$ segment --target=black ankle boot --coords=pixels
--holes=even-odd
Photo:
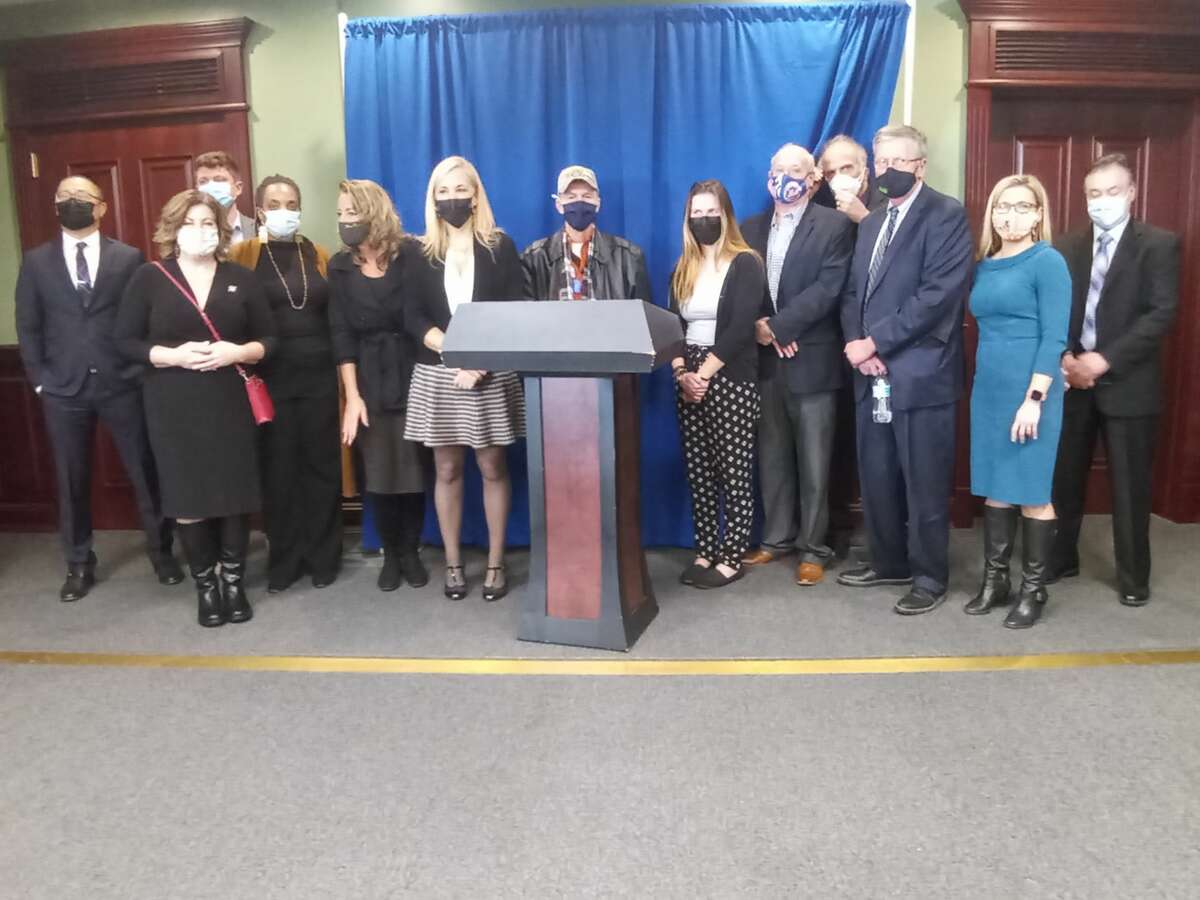
[[[425,506],[424,493],[400,494],[399,543],[399,565],[404,578],[412,587],[419,588],[428,584],[429,574],[419,555],[421,533],[424,522]]]
[[[197,591],[199,625],[206,627],[216,627],[224,624],[221,609],[221,596],[217,574],[218,546],[217,523],[211,519],[193,523],[176,525],[176,531],[184,548],[190,572]]]
[[[394,545],[385,545],[383,549],[384,561],[378,577],[377,584],[379,590],[386,592],[396,591],[402,582],[402,566],[400,553]]]
[[[1053,546],[1058,524],[1056,520],[1038,520],[1022,516],[1023,578],[1016,606],[1009,613],[1003,623],[1005,627],[1016,629],[1028,628],[1035,624],[1042,614],[1047,598],[1045,583],[1048,562]]]
[[[964,606],[964,612],[970,615],[988,614],[995,607],[1010,603],[1011,589],[1009,574],[1009,563],[1015,539],[1020,512],[1017,507],[999,508],[985,505],[983,519],[984,528],[983,535],[985,564],[982,585],[977,595]]]
[[[243,584],[249,540],[249,522],[247,516],[229,516],[220,520],[220,580],[222,584],[223,606],[223,615],[226,622],[239,623],[249,621],[254,614],[245,594]]]

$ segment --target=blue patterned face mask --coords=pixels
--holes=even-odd
[[[772,179],[773,188],[772,193],[772,198],[783,204],[791,204],[797,202],[804,197],[808,189],[808,182],[803,179],[797,179],[785,173]]]

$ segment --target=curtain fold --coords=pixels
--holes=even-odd
[[[813,149],[834,133],[849,133],[865,144],[889,116],[901,58],[908,7],[902,0],[865,0],[845,3],[623,7],[350,21],[346,27],[345,120],[348,175],[378,181],[392,194],[407,230],[422,233],[424,193],[429,171],[443,157],[460,153],[478,166],[499,222],[520,247],[561,227],[551,199],[558,170],[574,162],[596,169],[603,200],[597,227],[637,242],[646,252],[655,302],[666,305],[668,277],[680,247],[684,197],[692,181],[716,176],[728,186],[740,219],[766,208],[765,176],[771,154],[787,140]],[[669,372],[642,379],[642,531],[647,544],[691,546],[691,522]],[[528,513],[523,446],[510,453],[514,476],[514,512],[508,535],[513,544],[528,543]],[[469,544],[487,541],[477,489],[469,490],[463,537]]]

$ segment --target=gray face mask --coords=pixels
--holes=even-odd
[[[338,224],[339,237],[346,246],[351,247],[357,247],[365,241],[369,234],[370,226],[368,222],[343,223]]]

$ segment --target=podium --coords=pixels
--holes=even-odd
[[[637,375],[650,372],[682,351],[683,334],[676,315],[643,301],[608,300],[600,301],[475,302],[458,306],[445,337],[441,356],[448,367],[517,372],[523,376],[526,405],[531,528],[529,584],[520,593],[518,639],[622,651],[630,648],[658,611],[641,544],[639,483],[640,427]]]

